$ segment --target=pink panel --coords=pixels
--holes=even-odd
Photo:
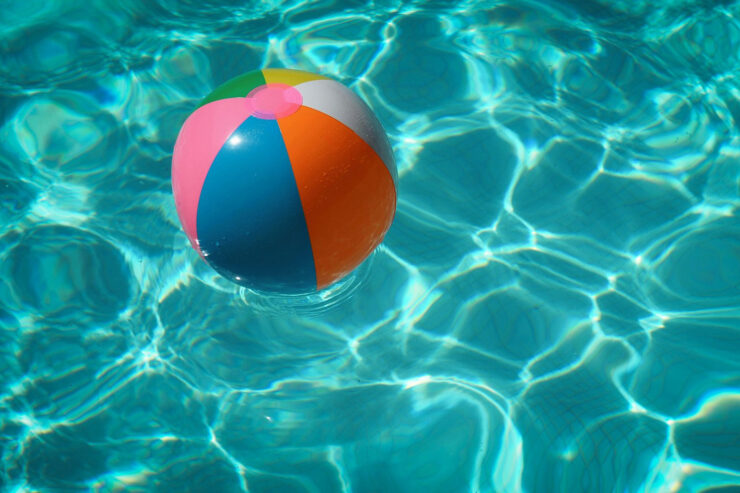
[[[229,137],[252,113],[246,98],[229,98],[211,102],[199,108],[187,118],[180,131],[175,144],[172,161],[172,186],[177,211],[184,230],[197,252],[202,255],[196,240],[196,223],[199,197],[208,171],[216,156]]]

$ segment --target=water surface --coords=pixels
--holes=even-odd
[[[740,488],[740,4],[734,2],[648,1],[375,2],[97,1],[87,2],[5,1],[0,9],[0,383],[0,488],[6,491],[383,492],[732,492]],[[221,279],[196,256],[178,222],[170,187],[170,158],[179,127],[201,98],[229,78],[262,67],[287,67],[319,72],[347,84],[370,104],[389,133],[399,168],[399,210],[384,243],[348,281],[311,297],[269,296],[242,290]]]

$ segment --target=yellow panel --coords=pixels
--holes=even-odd
[[[296,70],[273,68],[271,69],[262,69],[262,72],[265,79],[266,83],[280,83],[290,85],[295,85],[312,80],[327,79],[326,77],[308,72]]]

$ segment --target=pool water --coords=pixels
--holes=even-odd
[[[668,0],[655,5],[647,0],[287,2],[137,0],[80,2],[11,0],[0,9],[0,490],[14,492],[120,491],[205,492],[738,492],[740,484],[740,2]],[[397,215],[381,247],[345,281],[313,296],[266,295],[238,288],[216,275],[193,251],[177,220],[170,184],[171,155],[176,135],[185,118],[212,89],[236,75],[263,67],[289,67],[321,73],[343,82],[369,103],[389,134],[399,169]]]

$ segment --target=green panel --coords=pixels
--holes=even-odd
[[[218,87],[203,100],[200,105],[201,106],[216,100],[237,97],[246,97],[251,90],[261,85],[267,84],[261,70],[257,70],[236,77],[226,82]]]

